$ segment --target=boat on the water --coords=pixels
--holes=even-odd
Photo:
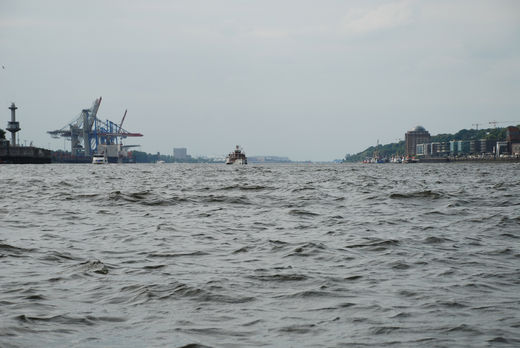
[[[226,164],[247,164],[247,158],[245,154],[238,144],[235,150],[235,151],[230,153],[226,158]]]
[[[106,155],[107,154],[94,154],[92,157],[92,164],[106,164],[108,163],[108,159]]]
[[[417,163],[420,161],[414,157],[407,156],[402,163]]]

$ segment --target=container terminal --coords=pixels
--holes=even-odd
[[[109,120],[103,121],[96,116],[102,100],[102,96],[93,102],[92,106],[88,109],[83,109],[79,115],[71,122],[60,129],[47,132],[54,138],[58,138],[62,137],[68,139],[71,143],[70,153],[57,151],[53,153],[53,162],[81,163],[92,163],[92,155],[105,155],[108,159],[108,163],[122,163],[133,162],[128,150],[129,148],[139,146],[137,145],[123,145],[123,139],[130,137],[142,137],[142,133],[135,133],[129,132],[122,128],[127,112],[126,110],[119,125]]]

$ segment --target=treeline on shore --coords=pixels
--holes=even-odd
[[[463,129],[454,134],[439,134],[431,137],[431,142],[448,142],[454,140],[459,141],[476,140],[485,139],[487,140],[502,141],[506,139],[506,128],[489,128],[487,129]],[[405,148],[405,142],[404,140],[397,143],[392,143],[384,145],[372,146],[356,154],[346,154],[344,161],[347,162],[360,162],[367,158],[372,158],[377,154],[378,156],[390,158],[394,156],[404,156],[406,151]]]
[[[152,154],[140,151],[131,151],[131,155],[133,160],[137,163],[154,163],[158,161],[163,161],[166,163],[219,163],[223,161],[216,161],[213,159],[198,157],[195,158],[189,157],[181,159],[176,159],[174,156],[170,155]]]

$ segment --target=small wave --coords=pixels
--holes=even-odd
[[[305,216],[310,217],[314,216],[318,216],[321,214],[311,212],[306,210],[294,209],[292,210],[290,210],[289,213],[290,215],[301,216]]]
[[[177,347],[179,348],[212,348],[212,347],[197,343],[191,343],[181,346]]]
[[[89,199],[98,197],[101,195],[94,193],[90,194],[78,194],[73,197],[71,198],[73,199],[77,199],[75,198],[82,199]]]
[[[39,301],[47,299],[42,295],[31,295],[26,297],[25,298],[25,299],[33,301]]]
[[[4,257],[8,256],[17,257],[24,256],[24,254],[28,253],[33,251],[34,249],[25,248],[13,246],[8,244],[0,243],[0,257]]]
[[[392,269],[403,270],[409,269],[410,267],[411,266],[402,261],[398,261],[391,263],[391,265]]]
[[[469,306],[465,304],[460,302],[454,301],[442,301],[440,302],[439,302],[435,305],[440,305],[445,307],[454,308],[466,308]]]
[[[280,328],[279,331],[285,333],[291,333],[304,334],[316,329],[316,325],[314,324],[302,324],[298,325],[292,325]]]
[[[163,301],[171,299],[179,299],[184,298],[193,300],[199,302],[209,302],[235,304],[245,303],[254,301],[254,297],[239,296],[235,296],[220,294],[213,291],[191,286],[180,282],[175,282],[168,285],[157,284],[147,285],[133,285],[123,287],[120,292],[124,295],[113,298],[110,302],[115,303],[125,302],[137,305],[144,304],[153,300]]]
[[[394,319],[403,318],[408,318],[412,316],[410,313],[402,312],[400,312],[396,314],[390,317],[390,318]]]
[[[442,198],[443,194],[429,190],[425,190],[423,191],[419,191],[408,193],[393,193],[388,196],[392,199],[409,199],[420,198],[437,199]]]
[[[249,278],[257,280],[271,282],[269,281],[277,282],[298,281],[303,281],[309,279],[309,277],[302,274],[273,274],[271,275],[260,275],[250,276]]]
[[[124,322],[127,320],[125,318],[117,317],[97,317],[93,316],[79,317],[73,317],[65,315],[57,315],[48,317],[40,316],[31,316],[23,314],[16,316],[16,320],[26,323],[43,322],[57,323],[61,324],[72,325],[86,325],[91,326],[96,324],[96,322]]]
[[[283,241],[277,240],[269,240],[269,243],[277,245],[287,245],[288,243]]]
[[[400,244],[398,240],[393,240],[389,239],[391,240],[375,240],[371,242],[367,243],[356,244],[344,246],[347,248],[367,248],[368,250],[375,251],[380,251],[385,250],[390,247],[399,245]]]
[[[432,236],[428,236],[430,237],[425,238],[423,242],[423,243],[428,244],[439,244],[452,241],[452,240],[445,238]]]
[[[465,324],[462,324],[455,327],[445,329],[446,332],[454,332],[459,331],[472,333],[477,334],[481,334],[481,332],[480,331]]]
[[[295,293],[283,295],[279,295],[275,297],[284,298],[303,298],[301,299],[309,298],[313,298],[318,297],[316,298],[331,297],[341,297],[341,295],[337,293],[333,293],[328,291],[318,290],[303,290],[305,291],[300,291]]]
[[[117,202],[119,201],[124,202],[137,203],[146,206],[171,206],[188,201],[188,199],[183,197],[176,196],[168,197],[167,198],[157,194],[150,191],[144,191],[128,193],[123,193],[120,191],[114,191],[109,194],[108,200]]]
[[[325,249],[326,251],[326,247],[324,244],[320,243],[314,243],[310,242],[298,247],[293,250],[293,252],[286,256],[313,256],[322,253]]]
[[[150,191],[136,192],[127,194],[123,193],[120,191],[113,191],[109,193],[109,200],[117,201],[120,200],[124,200],[134,202],[145,199],[150,193]]]
[[[15,317],[15,319],[21,322],[27,323],[46,322],[63,324],[70,325],[86,325],[90,326],[95,324],[87,318],[77,318],[64,315],[58,315],[47,317],[35,316],[31,316],[22,314]]]
[[[392,326],[384,326],[380,327],[373,328],[370,330],[374,333],[372,334],[379,335],[388,334],[401,329],[400,327]]]
[[[75,272],[80,272],[84,274],[94,273],[98,274],[102,274],[105,275],[109,273],[109,269],[104,263],[99,260],[89,260],[76,265],[69,268]]]
[[[217,336],[226,337],[240,337],[247,338],[251,336],[253,332],[245,331],[225,330],[225,329],[213,327],[208,327],[206,328],[186,328],[188,329],[181,328],[177,328],[176,330],[191,334],[200,335],[206,335],[212,337],[219,337]],[[197,347],[199,346],[194,346]]]
[[[510,233],[504,233],[500,234],[501,236],[511,238],[516,239],[520,238],[520,237]]]
[[[289,247],[289,244],[286,242],[281,241],[277,240],[269,240],[269,242],[271,245],[271,251],[273,251],[274,252],[283,250]]]
[[[401,296],[408,297],[416,297],[417,295],[417,293],[413,291],[407,290],[401,290],[397,293]]]
[[[151,270],[158,269],[166,267],[166,265],[162,264],[158,264],[160,265],[154,265],[144,266],[143,269],[147,270]]]
[[[501,336],[497,336],[499,337],[495,337],[487,341],[487,342],[491,343],[495,343],[506,344],[510,343],[507,339]]]
[[[506,227],[510,226],[515,227],[519,225],[520,223],[520,216],[519,216],[512,218],[506,216],[502,216],[498,224],[499,227]]]
[[[159,258],[173,258],[180,257],[199,256],[203,256],[208,255],[208,253],[201,251],[193,251],[195,252],[179,253],[152,253],[148,254],[148,257]]]
[[[47,253],[41,258],[41,260],[46,261],[57,261],[59,262],[63,260],[73,260],[78,261],[81,259],[77,257],[75,257],[71,254],[67,252],[51,251]]]
[[[269,187],[260,185],[231,185],[233,186],[229,186],[223,187],[217,190],[226,191],[234,190],[245,191],[259,191],[263,190],[270,189]]]
[[[251,250],[252,248],[253,247],[245,246],[243,247],[238,249],[234,251],[233,250],[233,254],[245,253]]]
[[[214,195],[211,195],[201,198],[202,203],[225,203],[229,204],[246,205],[251,205],[251,203],[247,197],[245,196],[232,196]]]
[[[255,320],[249,321],[245,323],[241,324],[241,326],[246,326],[244,327],[253,326],[259,324],[266,322],[265,321],[261,319],[257,319]]]
[[[345,277],[344,280],[357,280],[363,278],[362,276],[358,275],[352,275],[354,276]]]

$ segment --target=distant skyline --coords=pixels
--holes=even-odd
[[[357,153],[379,141],[383,144],[403,140],[405,132],[420,124],[432,134],[451,133],[463,129],[492,127],[489,121],[520,123],[520,1],[491,1],[472,0],[326,1],[293,0],[285,1],[194,0],[190,1],[67,1],[3,0],[0,6],[0,128],[5,129],[10,115],[8,108],[15,101],[21,128],[20,140],[44,147],[63,148],[63,140],[54,140],[45,132],[63,127],[100,96],[104,97],[97,116],[118,123],[128,108],[124,127],[130,131],[144,133],[144,138],[127,139],[125,144],[142,144],[140,150],[151,153],[172,154],[174,147],[186,147],[191,155],[224,156],[239,143],[247,154],[284,156],[296,161],[308,160],[319,161],[343,158],[346,153]]]

